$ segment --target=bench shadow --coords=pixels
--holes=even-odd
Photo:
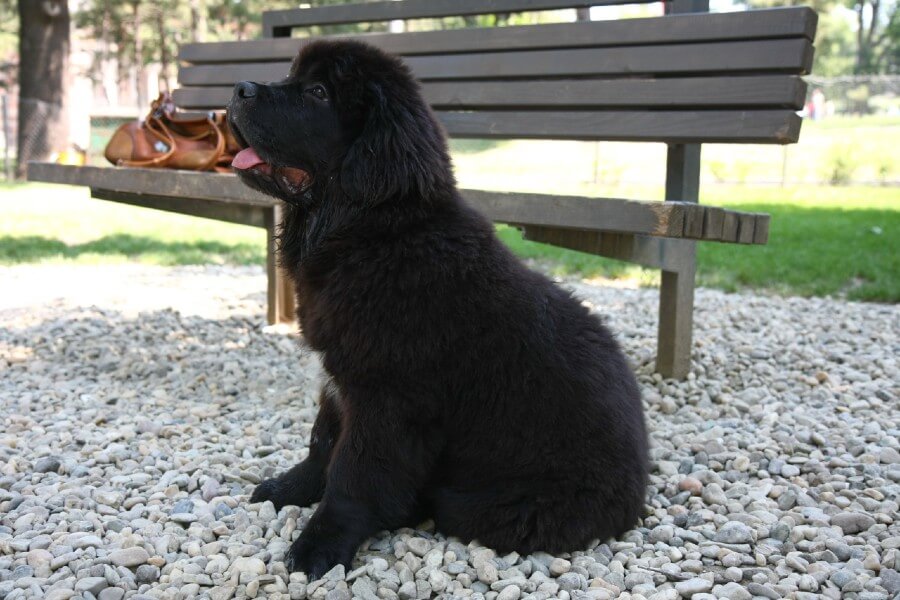
[[[79,244],[67,244],[59,239],[42,236],[0,236],[0,264],[10,264],[36,262],[46,259],[59,258],[73,259],[86,255],[119,256],[131,258],[143,255],[152,255],[155,263],[167,266],[213,263],[224,263],[244,265],[262,265],[265,261],[265,250],[261,245],[240,243],[230,244],[214,240],[180,241],[165,241],[150,237],[125,234],[114,234]]]
[[[484,139],[449,139],[449,145],[451,154],[475,154],[493,149],[507,142],[506,140]]]

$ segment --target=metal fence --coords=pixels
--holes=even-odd
[[[900,116],[900,75],[865,75],[863,76],[846,76],[825,78],[812,76],[805,78],[808,84],[807,101],[807,112],[816,103],[825,113],[821,116],[846,115],[890,114]]]

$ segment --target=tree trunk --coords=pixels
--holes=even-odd
[[[866,3],[861,0],[856,6],[857,18],[857,53],[855,70],[855,74],[862,74],[864,71],[865,56],[864,35],[864,20],[863,15]]]
[[[46,160],[53,154],[68,149],[69,138],[67,112],[65,108],[67,72],[70,43],[70,18],[67,0],[18,0],[18,12],[20,21],[19,52],[20,57],[19,70],[18,158],[16,173],[18,178],[24,177],[28,160]]]
[[[163,11],[158,6],[156,14],[157,33],[159,37],[161,70],[158,79],[160,91],[170,92],[169,83],[169,75],[171,60],[168,50]]]
[[[146,82],[144,76],[143,46],[141,34],[141,12],[140,8],[141,0],[132,0],[133,12],[134,48],[133,66],[135,70],[135,75],[137,103],[139,110],[143,110],[147,102]]]
[[[206,0],[191,0],[190,4],[191,22],[191,42],[205,42],[207,36],[208,28],[206,4]]]

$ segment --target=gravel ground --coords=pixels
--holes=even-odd
[[[339,567],[315,583],[285,571],[283,555],[312,512],[291,506],[276,514],[270,503],[247,505],[247,495],[257,482],[303,459],[314,415],[319,367],[315,355],[297,345],[296,335],[262,327],[264,277],[254,268],[156,268],[130,265],[117,267],[17,267],[0,270],[0,568],[0,599],[259,597],[312,599],[465,597],[510,600],[522,598],[669,599],[832,598],[887,599],[900,594],[900,410],[899,406],[900,309],[895,306],[698,291],[695,321],[695,368],[686,382],[665,381],[651,373],[658,293],[569,282],[578,295],[605,313],[639,371],[653,443],[654,469],[648,491],[648,516],[625,537],[567,555],[496,556],[492,550],[446,538],[429,528],[386,532],[364,544],[350,573]]]

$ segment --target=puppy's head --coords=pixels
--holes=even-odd
[[[353,41],[317,42],[306,45],[295,60],[286,80],[267,84],[243,82],[237,84],[228,110],[228,122],[243,149],[232,162],[245,184],[297,205],[312,200],[317,190],[339,188],[346,201],[366,205],[411,198],[427,201],[439,186],[452,182],[443,132],[419,92],[418,84],[402,61],[373,47]]]

